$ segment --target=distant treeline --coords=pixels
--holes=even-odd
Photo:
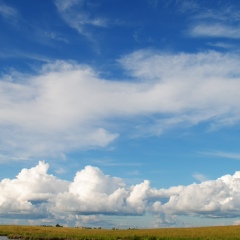
[[[6,236],[11,239],[26,240],[208,240],[232,240],[230,239],[240,240],[240,226],[228,226],[210,227],[188,228],[171,228],[149,229],[114,229],[114,231],[109,229],[89,228],[90,227],[76,228],[51,226],[47,225],[37,226],[28,226],[6,225],[0,225],[0,236]],[[44,227],[48,227],[47,229]]]

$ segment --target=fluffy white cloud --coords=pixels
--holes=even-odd
[[[239,199],[240,195],[240,172],[237,172],[233,175],[225,175],[215,180],[205,181],[199,184],[195,183],[187,186],[178,186],[167,189],[155,189],[150,186],[150,182],[146,180],[142,183],[131,186],[126,186],[124,180],[119,178],[106,175],[99,169],[91,166],[87,166],[82,170],[77,172],[73,182],[67,182],[47,173],[48,168],[48,164],[40,161],[37,166],[30,169],[24,169],[17,175],[16,179],[3,179],[0,183],[0,216],[5,217],[19,219],[23,218],[34,219],[38,218],[45,219],[59,219],[63,222],[77,222],[82,220],[86,221],[87,215],[128,215],[139,216],[151,213],[157,216],[159,223],[166,224],[170,224],[177,221],[176,216],[181,215],[186,215],[199,216],[211,218],[224,217],[239,217],[240,207]]]
[[[107,100],[110,89],[105,89],[104,85],[94,75],[90,68],[59,62],[55,64],[46,66],[40,76],[31,78],[23,77],[25,79],[18,79],[21,83],[13,81],[0,81],[1,97],[1,104],[0,109],[1,115],[0,119],[1,145],[4,150],[8,151],[15,149],[15,153],[21,156],[53,155],[58,152],[63,153],[73,149],[86,148],[98,146],[103,147],[116,138],[117,134],[108,132],[100,122],[96,121],[104,112],[103,108]],[[106,97],[104,95],[106,90]]]
[[[74,212],[77,214],[89,214],[122,215],[141,215],[145,213],[147,209],[149,199],[156,194],[152,188],[151,190],[149,181],[145,181],[142,183],[131,187],[127,187],[122,179],[105,175],[98,168],[87,166],[85,169],[77,173],[74,181],[70,184],[69,191],[59,194],[54,202],[56,203],[55,212]]]
[[[178,192],[172,192],[171,189],[167,190],[169,195],[169,199],[164,205],[159,202],[154,203],[155,211],[162,211],[169,214],[179,215],[184,214],[197,215],[214,218],[221,217],[239,217],[240,205],[238,199],[240,195],[240,190],[239,186],[240,178],[240,172],[237,172],[233,175],[226,175],[216,180],[202,182],[201,184],[193,184],[180,188]]]
[[[54,156],[63,154],[76,149],[100,147],[105,147],[120,135],[120,131],[117,125],[120,119],[125,121],[129,119],[136,124],[133,120],[140,119],[144,124],[142,131],[153,134],[158,134],[165,130],[182,124],[190,126],[205,121],[211,121],[211,128],[239,123],[240,117],[240,110],[239,106],[240,98],[238,91],[240,87],[239,55],[233,54],[225,54],[214,52],[191,54],[163,54],[151,51],[141,50],[124,57],[120,61],[131,77],[135,77],[137,81],[112,81],[101,78],[91,67],[71,62],[58,61],[54,63],[44,65],[41,71],[37,75],[32,76],[15,73],[3,76],[0,82],[0,143],[3,155],[7,155],[10,159],[18,156],[22,159],[32,156]],[[152,122],[144,123],[144,116],[154,116]]]
[[[50,199],[60,192],[65,192],[68,188],[68,183],[55,177],[46,173],[49,166],[43,162],[39,162],[39,165],[33,168],[29,169],[24,169],[15,177],[17,178],[12,180],[8,179],[3,179],[0,183],[0,216],[11,216],[17,218],[23,216],[28,216],[32,218],[39,217],[47,217],[46,209],[42,206]]]

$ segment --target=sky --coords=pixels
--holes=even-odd
[[[239,92],[240,86],[240,2],[235,0],[56,0],[0,0],[0,224],[56,225],[113,228],[144,228],[231,225],[240,223],[240,96]]]

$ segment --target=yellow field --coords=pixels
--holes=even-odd
[[[72,228],[64,227],[52,227],[30,226],[18,226],[0,225],[0,236],[8,236],[9,238],[20,239],[38,239],[42,240],[46,239],[53,240],[63,239],[98,240],[96,239],[105,240],[139,240],[176,239],[207,239],[211,240],[224,239],[240,239],[240,226],[230,226],[212,227],[190,228],[176,228],[154,229],[141,229],[119,230],[93,229]]]

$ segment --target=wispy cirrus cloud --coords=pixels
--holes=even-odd
[[[214,47],[228,50],[235,49],[238,47],[236,46],[238,45],[229,43],[223,42],[208,42],[207,45],[212,46]]]
[[[85,0],[72,0],[65,2],[67,1],[59,0],[55,0],[55,4],[58,10],[60,15],[69,26],[77,30],[78,32],[91,40],[92,36],[91,31],[89,31],[89,27],[106,27],[107,25],[107,21],[105,18],[92,16],[92,14],[84,8],[87,4]]]
[[[18,14],[18,11],[16,9],[5,4],[1,1],[0,2],[0,16],[1,16],[5,19],[7,20],[15,18]]]
[[[192,28],[190,32],[191,36],[196,37],[200,37],[219,38],[227,38],[238,39],[240,38],[240,34],[239,29],[236,25],[236,27],[222,24],[218,23],[200,23]]]
[[[191,15],[191,25],[188,32],[191,37],[219,38],[238,39],[240,36],[238,28],[240,21],[239,13],[240,5],[238,4],[233,5],[228,2],[216,2],[216,7],[214,4],[214,7],[208,4],[198,2],[197,6],[195,9],[194,14]]]
[[[200,182],[203,182],[208,180],[207,176],[205,176],[205,175],[201,173],[196,172],[192,175],[193,177],[194,178]]]
[[[227,152],[221,151],[213,151],[211,152],[201,152],[201,154],[209,155],[210,156],[224,158],[229,159],[240,160],[240,153]]]
[[[199,11],[200,7],[200,6],[199,2],[198,2],[194,0],[188,0],[184,1],[176,1],[176,2],[178,5],[179,6],[178,11],[180,11],[182,13],[194,13],[198,11]]]

